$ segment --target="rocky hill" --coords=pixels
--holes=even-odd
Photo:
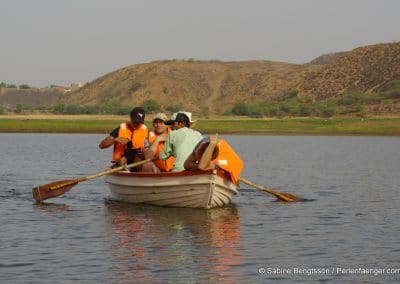
[[[376,91],[383,86],[391,81],[400,79],[400,42],[395,43],[381,44],[357,48],[350,52],[337,56],[330,61],[319,70],[308,75],[297,87],[302,95],[312,96],[318,99],[326,98],[345,94],[353,91],[366,92]]]
[[[165,108],[169,106],[179,105],[193,112],[202,113],[206,112],[215,113],[221,113],[238,101],[253,102],[262,101],[269,97],[280,96],[288,90],[293,88],[301,82],[302,78],[312,71],[318,70],[321,66],[313,65],[299,65],[286,63],[266,61],[230,62],[206,61],[191,61],[173,60],[171,61],[162,61],[130,66],[108,74],[94,81],[82,88],[62,98],[62,103],[71,103],[83,105],[102,105],[106,104],[123,105],[139,105],[145,100],[156,100]]]
[[[40,89],[36,88],[29,89],[7,88],[0,88],[0,106],[8,107],[9,106],[12,108],[19,104],[26,106],[35,107],[46,105],[53,105],[57,103],[64,92],[57,88],[44,88]]]
[[[338,52],[334,53],[330,53],[322,55],[314,59],[307,64],[327,64],[336,59],[348,53],[349,52]]]
[[[181,108],[199,114],[220,114],[231,109],[238,102],[254,105],[261,103],[268,104],[271,100],[282,101],[296,97],[306,101],[317,101],[333,98],[339,99],[356,91],[366,96],[370,93],[387,90],[388,86],[395,86],[395,92],[388,90],[389,94],[385,94],[385,104],[395,104],[395,108],[385,107],[385,112],[399,111],[400,99],[397,94],[398,83],[392,83],[400,79],[400,42],[380,44],[357,48],[351,51],[323,55],[304,65],[267,61],[249,61],[235,62],[180,60],[167,60],[129,66],[105,75],[72,92],[60,96],[44,97],[48,104],[59,104],[90,107],[95,110],[114,109],[120,107],[130,107],[141,104],[147,100],[157,101],[164,110]],[[36,99],[41,102],[39,95],[29,96],[25,93],[20,95],[9,93],[7,99],[26,105],[34,104]],[[370,98],[368,103],[383,104],[378,100]],[[355,98],[343,100],[349,102]],[[363,99],[358,97],[356,101],[358,102]]]

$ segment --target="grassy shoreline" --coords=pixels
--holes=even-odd
[[[351,118],[292,118],[270,119],[253,119],[245,117],[228,117],[214,116],[216,117],[199,118],[194,128],[203,133],[242,134],[279,135],[361,135],[392,136],[400,136],[400,117]],[[122,122],[129,118],[125,116],[101,115],[0,115],[0,132],[5,133],[108,133]],[[151,116],[146,121],[147,126],[151,126]]]

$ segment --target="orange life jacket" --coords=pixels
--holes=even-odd
[[[217,145],[218,145],[218,157],[211,161],[217,166],[217,168],[223,171],[229,175],[231,179],[235,184],[239,183],[240,175],[242,171],[243,167],[243,162],[228,143],[224,140],[220,140]],[[200,158],[198,154],[197,150],[200,149],[200,145],[198,145],[194,152],[195,159],[199,162]],[[201,142],[206,143],[207,141]]]
[[[165,160],[158,160],[159,155],[163,148],[165,143],[165,141],[159,142],[155,153],[155,158],[158,159],[154,161],[154,163],[161,171],[166,172],[171,171],[173,168],[175,158],[172,156]],[[151,131],[148,138],[149,140],[149,144],[152,145],[158,135],[153,131]],[[170,130],[169,126],[167,129],[167,133],[169,134],[171,130]]]
[[[125,138],[129,139],[132,143],[132,149],[137,149],[139,148],[143,150],[144,148],[144,142],[147,137],[148,137],[149,131],[147,127],[143,123],[140,128],[133,131],[130,129],[128,123],[123,123],[119,125],[118,137]],[[115,162],[119,160],[125,154],[125,150],[128,150],[127,145],[124,145],[120,143],[115,142],[114,144],[113,157],[113,162]]]
[[[220,140],[218,144],[219,152],[217,158],[212,161],[215,164],[221,169],[228,173],[230,176],[232,181],[236,184],[238,184],[243,166],[243,162],[228,143],[224,140]]]

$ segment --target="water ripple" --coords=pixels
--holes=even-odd
[[[245,160],[244,176],[259,184],[313,200],[309,202],[287,203],[277,202],[274,196],[246,186],[241,188],[233,206],[209,211],[201,210],[128,205],[111,201],[103,178],[81,183],[63,196],[38,204],[33,203],[31,190],[33,186],[67,178],[82,176],[100,171],[108,164],[111,153],[98,150],[97,144],[103,135],[31,135],[0,134],[0,150],[3,162],[0,166],[0,281],[7,283],[66,283],[75,282],[130,283],[137,280],[146,283],[206,283],[213,282],[242,283],[278,282],[282,283],[337,282],[351,283],[398,282],[399,275],[381,277],[345,275],[261,275],[258,271],[259,267],[302,268],[323,267],[397,267],[400,243],[398,236],[400,230],[399,211],[399,185],[400,139],[379,137],[340,137],[230,136],[226,137]],[[27,159],[16,159],[20,154]]]

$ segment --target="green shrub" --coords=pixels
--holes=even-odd
[[[0,106],[0,114],[4,114],[5,112],[5,108],[2,106]]]
[[[233,109],[229,109],[222,113],[223,116],[229,116],[233,115],[232,110]]]
[[[67,114],[71,114],[69,115],[76,114],[80,114],[80,110],[78,106],[76,105],[67,105],[65,108],[64,113]]]
[[[285,115],[285,113],[280,110],[277,110],[276,114],[275,115],[279,118],[283,118]]]
[[[122,106],[118,106],[120,107],[116,107],[109,113],[116,115],[129,115],[132,109],[130,108],[132,107]]]
[[[248,114],[249,117],[254,118],[262,118],[263,116],[260,111],[256,110],[252,110],[250,114]]]
[[[21,113],[23,109],[22,105],[21,104],[17,104],[15,109],[15,113]]]
[[[274,102],[265,102],[260,105],[262,112],[263,115],[268,116],[276,116],[278,111],[280,110],[279,105]]]
[[[79,108],[80,115],[81,114],[98,114],[99,112],[99,108],[96,106],[83,106]]]
[[[312,103],[313,99],[313,98],[309,96],[305,96],[301,98],[301,101],[304,103]]]
[[[385,84],[381,90],[382,91],[385,93],[389,92],[394,91],[400,92],[400,80],[393,80]]]
[[[293,101],[286,101],[288,102],[283,102],[280,106],[280,110],[284,113],[288,115],[295,116],[299,114],[300,113],[299,109],[300,107],[298,103]]]
[[[19,89],[30,89],[31,87],[30,86],[26,84],[23,84],[19,86]]]
[[[304,116],[309,116],[311,115],[313,110],[311,106],[309,105],[303,104],[302,106],[301,104],[299,111],[299,115]]]
[[[386,99],[400,99],[400,90],[391,90],[389,91],[385,92],[381,95]]]
[[[209,114],[209,108],[205,106],[201,108],[201,115],[206,116],[210,115]]]
[[[333,116],[336,112],[336,106],[332,105],[324,104],[325,103],[320,103],[316,105],[316,114],[319,116],[325,117],[329,117]]]
[[[53,111],[51,111],[55,114],[60,114],[64,113],[65,108],[64,104],[58,104],[53,107]]]
[[[360,99],[360,98],[359,94],[355,93],[351,94],[348,94],[339,99],[338,99],[337,103],[340,105],[345,105],[343,106],[351,105],[359,101]]]
[[[53,108],[54,107],[43,105],[38,105],[40,106],[32,107],[32,110],[45,111],[52,110]]]
[[[132,84],[130,88],[131,91],[134,92],[140,89],[143,85],[139,82],[136,82],[132,83]]]
[[[340,105],[347,106],[355,104],[371,104],[380,102],[383,98],[381,95],[374,93],[350,93],[337,100],[337,104]]]
[[[16,88],[18,87],[14,84],[8,84],[4,82],[1,82],[0,84],[0,88]]]
[[[359,117],[366,117],[367,115],[366,110],[365,112],[364,108],[360,108],[362,109],[360,110],[355,114]]]
[[[160,105],[157,101],[153,100],[145,100],[144,102],[143,100],[142,106],[144,109],[146,113],[155,113],[160,111],[161,110],[161,106]]]
[[[125,115],[129,114],[131,110],[131,107],[129,106],[121,106],[118,102],[114,101],[108,101],[102,105],[96,106],[97,112],[98,113],[106,114]]]
[[[298,94],[298,90],[293,89],[295,90],[290,90],[285,93],[285,97],[288,99],[296,98]]]
[[[99,95],[100,95],[100,96],[103,100],[104,101],[108,103],[109,100],[112,99],[113,95],[111,89],[107,88],[106,90],[101,91]]]
[[[181,103],[177,103],[179,104],[171,105],[167,106],[166,109],[168,111],[172,113],[178,112],[178,111],[182,109],[182,105]]]
[[[251,113],[250,108],[251,107],[243,102],[237,102],[232,109],[232,113],[235,115],[249,115]]]

